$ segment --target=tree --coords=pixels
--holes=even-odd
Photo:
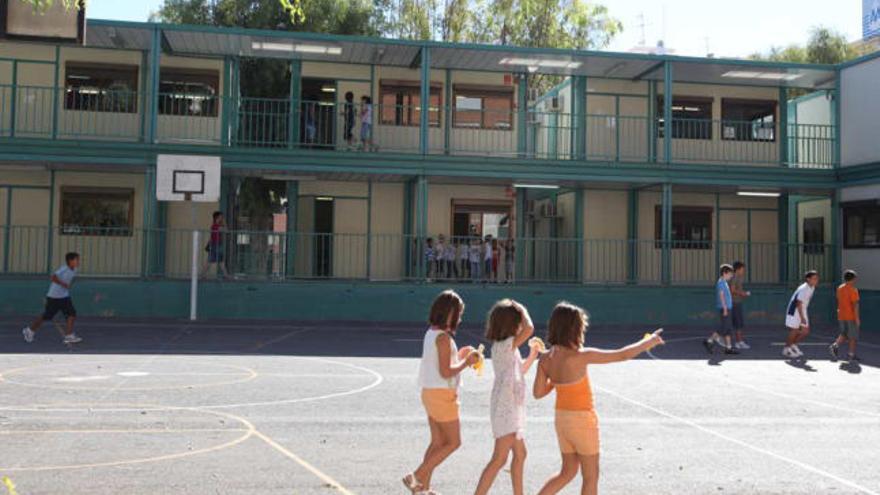
[[[809,38],[806,46],[793,44],[784,48],[772,47],[767,54],[753,54],[749,57],[756,60],[766,60],[770,61],[827,64],[837,64],[866,54],[864,48],[858,48],[849,44],[844,35],[832,29],[820,26],[811,29]]]

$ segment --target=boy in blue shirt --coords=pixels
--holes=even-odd
[[[720,325],[719,330],[713,332],[709,338],[703,342],[704,346],[709,353],[712,354],[716,345],[723,347],[725,354],[740,354],[732,345],[733,323],[732,313],[733,305],[732,295],[729,286],[729,282],[734,273],[733,267],[728,264],[723,264],[720,268],[720,275],[715,287],[715,295],[716,307],[719,313],[720,319]],[[722,342],[721,336],[725,337]]]
[[[66,329],[63,341],[68,344],[78,343],[82,340],[74,333],[73,328],[76,312],[71,299],[69,290],[76,275],[80,260],[79,253],[69,252],[65,256],[65,264],[56,270],[51,277],[51,283],[47,295],[43,314],[35,319],[31,324],[22,330],[23,339],[29,343],[33,341],[35,333],[44,322],[52,320],[59,311],[66,317]]]

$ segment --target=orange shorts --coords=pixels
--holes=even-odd
[[[429,418],[441,423],[459,420],[459,401],[456,389],[434,388],[431,389],[422,389],[421,395],[421,399]]]
[[[590,410],[577,411],[563,410],[556,410],[555,425],[560,449],[563,454],[575,454],[583,456],[599,455],[599,434],[598,419],[594,411]]]

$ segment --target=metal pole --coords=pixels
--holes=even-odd
[[[191,273],[190,296],[190,315],[189,319],[194,322],[197,318],[198,279],[199,236],[199,231],[193,228],[192,239],[192,254]]]

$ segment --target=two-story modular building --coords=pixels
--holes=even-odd
[[[0,313],[22,313],[37,310],[47,274],[72,249],[84,255],[78,301],[84,315],[187,315],[193,204],[158,202],[155,193],[158,154],[216,155],[222,162],[221,201],[195,205],[195,225],[208,230],[213,210],[223,211],[228,229],[221,235],[227,279],[208,278],[200,287],[201,315],[215,317],[420,320],[430,297],[441,287],[458,287],[479,312],[497,297],[512,296],[533,304],[541,316],[556,299],[569,298],[589,307],[598,321],[696,323],[712,316],[712,285],[720,263],[740,260],[748,264],[752,319],[779,323],[788,291],[806,269],[817,269],[828,284],[838,279],[843,266],[860,269],[868,302],[880,288],[880,141],[877,134],[879,57],[837,66],[411,41],[304,33],[78,19],[59,10],[44,15],[40,32],[21,28],[21,8],[10,1],[0,59]],[[267,98],[243,72],[265,59],[275,60],[287,83],[284,93]],[[818,317],[832,318],[830,287],[814,305]]]

